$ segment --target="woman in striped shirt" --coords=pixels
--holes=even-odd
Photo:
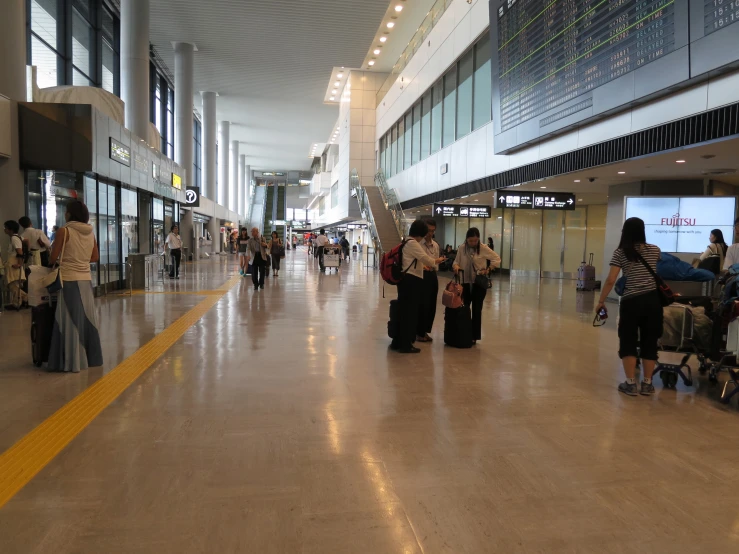
[[[596,313],[605,307],[604,303],[615,284],[621,271],[627,279],[620,305],[618,329],[619,343],[619,353],[627,380],[619,385],[619,391],[631,396],[653,394],[652,376],[657,360],[657,345],[663,331],[663,311],[655,278],[646,265],[655,273],[661,252],[659,248],[646,242],[644,221],[638,218],[630,218],[624,222],[620,243],[611,260],[609,275],[601,292],[600,299],[596,308]],[[637,358],[640,354],[643,364],[643,379],[638,392],[635,379]]]

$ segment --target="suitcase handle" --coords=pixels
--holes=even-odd
[[[589,264],[587,265],[593,266],[594,257],[594,253],[590,253],[589,258]]]

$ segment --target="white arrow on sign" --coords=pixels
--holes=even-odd
[[[441,213],[442,211],[443,210],[439,207],[437,207],[437,213]]]
[[[574,203],[573,199],[571,198],[569,199],[568,199],[567,203],[570,204],[570,205]]]
[[[505,203],[506,200],[504,196],[500,196],[502,197],[499,197],[498,201],[500,202]]]

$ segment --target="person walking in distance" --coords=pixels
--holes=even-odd
[[[243,226],[240,230],[239,236],[237,240],[240,267],[239,274],[243,276],[247,275],[248,269],[248,252],[247,252],[249,237],[247,229]]]
[[[179,233],[179,228],[177,224],[171,226],[171,230],[165,242],[165,248],[169,248],[171,259],[171,268],[169,274],[170,279],[179,279],[179,270],[181,261],[182,247],[183,243]]]
[[[432,329],[435,318],[438,299],[438,264],[431,266],[424,266],[423,271],[423,292],[419,307],[419,315],[416,341],[420,342],[431,342],[432,338],[429,335]],[[425,219],[428,231],[423,240],[419,243],[423,249],[432,259],[444,259],[443,256],[440,258],[440,247],[434,240],[434,236],[436,228],[436,222],[432,219]]]
[[[316,239],[315,244],[316,249],[317,247],[318,253],[319,265],[320,271],[325,271],[324,260],[325,247],[330,244],[330,240],[325,233],[325,229],[320,229],[319,235]]]
[[[501,259],[493,250],[481,243],[479,230],[474,227],[468,230],[465,242],[460,245],[452,267],[455,274],[461,273],[461,280],[463,287],[463,298],[466,309],[471,309],[471,316],[473,336],[473,344],[481,339],[481,314],[484,300],[487,293],[487,274],[495,268],[500,267]],[[489,259],[490,265],[486,264]]]
[[[417,353],[421,350],[413,346],[418,326],[419,307],[423,299],[424,292],[423,267],[433,267],[440,263],[443,259],[430,257],[420,243],[428,233],[428,227],[423,221],[417,220],[412,223],[408,234],[409,238],[403,243],[402,252],[402,263],[403,277],[398,284],[398,334],[391,344],[391,348],[401,353]]]
[[[620,271],[627,278],[619,309],[618,333],[619,341],[619,356],[622,362],[626,380],[617,387],[619,391],[630,396],[654,394],[652,376],[656,365],[658,349],[658,342],[663,332],[663,309],[655,277],[657,266],[661,252],[658,246],[646,243],[645,222],[638,218],[629,218],[624,222],[620,242],[610,261],[610,271],[602,289],[595,313],[605,310],[605,301],[617,281]],[[637,357],[642,359],[643,375],[641,386],[637,390],[636,375]]]
[[[19,310],[24,304],[26,300],[26,295],[23,289],[23,282],[25,278],[24,267],[25,263],[22,238],[19,234],[20,228],[19,223],[13,220],[9,220],[4,223],[4,232],[10,239],[4,268],[6,283],[11,296],[11,302],[5,308],[10,309]]]
[[[252,259],[252,279],[255,291],[260,289],[264,289],[265,277],[268,265],[268,244],[264,238],[260,234],[258,229],[255,226],[251,231],[251,237],[248,242],[247,253],[248,251],[247,262]]]
[[[271,257],[271,263],[274,277],[278,277],[280,268],[281,257],[281,253],[283,246],[283,244],[277,232],[273,231],[271,234],[271,238],[269,242],[268,247]]]

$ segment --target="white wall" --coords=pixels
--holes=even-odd
[[[336,208],[331,208],[330,194],[326,195],[327,206],[323,215],[314,222],[314,226],[326,226],[344,220],[361,218],[357,202],[350,194],[350,173],[356,168],[362,186],[373,186],[375,171],[375,115],[376,93],[386,78],[386,74],[380,74],[351,70],[341,97],[339,121],[336,126],[339,127],[338,150],[338,162],[331,170],[332,186],[338,179],[338,204]]]
[[[577,128],[558,136],[508,155],[493,155],[494,138],[491,122],[410,168],[399,173],[387,180],[392,188],[396,189],[401,202],[578,149],[696,114],[739,101],[739,71],[734,71],[641,106],[626,110],[608,118]],[[391,127],[483,32],[489,32],[488,0],[473,0],[471,4],[464,0],[454,0],[429,35],[426,42],[408,64],[376,110],[376,143]],[[440,176],[440,165],[449,163],[449,173]]]

